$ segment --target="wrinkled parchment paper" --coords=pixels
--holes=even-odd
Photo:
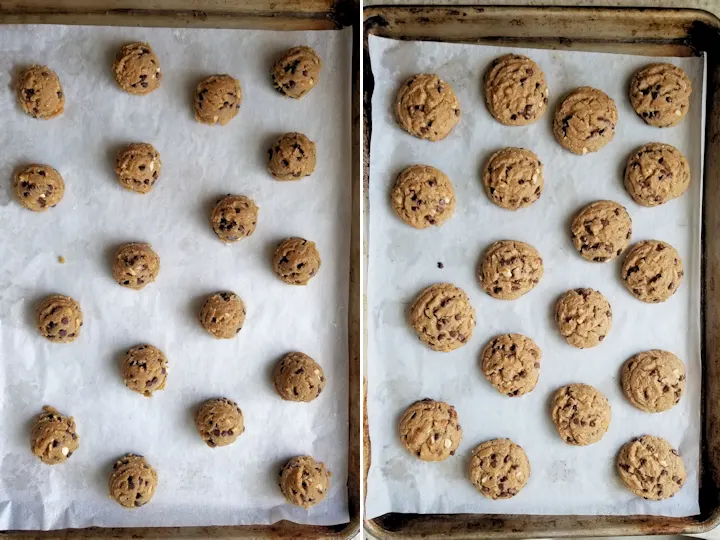
[[[626,95],[630,77],[638,67],[662,59],[620,55],[513,49],[532,58],[544,69],[550,90],[549,111],[537,122],[527,127],[503,127],[485,110],[481,79],[491,60],[512,50],[498,47],[394,41],[370,36],[370,52],[375,82],[371,147],[368,300],[368,361],[370,434],[372,442],[372,466],[368,482],[367,517],[392,511],[426,513],[635,514],[690,515],[698,512],[698,480],[700,424],[700,245],[704,64],[703,58],[667,58],[687,71],[694,88],[689,114],[679,126],[663,130],[647,126],[633,111]],[[685,265],[685,280],[676,294],[662,305],[643,304],[629,293],[618,278],[622,259],[603,264],[585,262],[573,248],[568,230],[573,215],[584,205],[598,199],[612,199],[626,206],[633,221],[633,243],[643,239],[662,239],[677,248]],[[406,311],[419,291],[431,283],[449,281],[466,290],[477,313],[477,326],[469,344],[451,353],[433,352],[418,340],[406,321]],[[614,455],[627,440],[646,433],[662,436],[679,449],[689,473],[685,486],[673,499],[653,503],[633,496],[623,485],[614,471]],[[410,137],[397,126],[390,108],[398,87],[407,76],[419,72],[434,72],[454,87],[462,108],[462,121],[445,141],[431,143]],[[564,93],[582,84],[598,87],[615,99],[620,117],[614,140],[601,151],[581,157],[564,150],[551,136],[552,113]],[[690,188],[683,197],[657,208],[644,208],[634,203],[621,184],[626,157],[638,146],[653,141],[672,143],[687,156],[693,173]],[[630,355],[655,347],[675,352],[687,364],[687,388],[681,403],[668,412],[650,415],[634,408],[623,395],[619,383],[619,368]],[[454,216],[441,227],[416,231],[400,221],[389,207],[389,192],[399,171],[414,162],[436,166],[452,179],[458,200]],[[396,421],[410,402],[427,397],[448,401],[457,408],[464,436],[456,455],[442,463],[425,463],[409,455],[397,441]],[[534,150],[544,164],[545,186],[541,199],[528,208],[511,213],[492,204],[484,194],[479,169],[492,152],[508,145]],[[534,290],[514,302],[497,300],[482,292],[474,273],[481,253],[493,240],[518,239],[537,247],[544,260],[545,276]],[[483,347],[495,334],[519,332],[532,337],[544,352],[539,382],[533,393],[514,399],[499,394],[481,375],[478,359]],[[570,447],[557,436],[548,411],[552,393],[560,386],[576,382],[592,384],[607,396],[612,406],[612,424],[602,441],[587,447]],[[509,437],[526,449],[533,470],[528,484],[516,497],[503,501],[486,500],[467,479],[467,461],[474,446],[495,437]],[[551,314],[559,294],[576,287],[593,287],[606,295],[613,309],[613,328],[601,345],[589,350],[574,349],[559,336]]]
[[[283,519],[318,524],[347,522],[347,309],[350,223],[350,32],[291,33],[251,31],[49,26],[4,26],[0,35],[0,110],[5,126],[0,132],[2,190],[0,199],[0,529],[43,529],[96,526],[164,526],[264,524]],[[22,114],[9,87],[19,67],[44,62],[57,71],[66,92],[66,112],[60,117],[46,122]],[[76,418],[81,446],[67,463],[49,468],[29,452],[29,423],[46,403]],[[325,501],[309,511],[287,505],[277,486],[278,469],[291,455],[311,454],[333,471],[332,487]],[[126,452],[143,453],[159,472],[159,485],[152,503],[128,512],[107,497],[107,480],[113,461]],[[135,40],[148,40],[160,58],[164,77],[161,88],[146,97],[133,96],[118,90],[109,70],[118,47]],[[270,372],[283,353],[302,350],[322,364],[328,381],[324,394],[310,404],[284,402],[274,392]],[[60,205],[41,215],[25,210],[13,199],[10,188],[14,166],[30,162],[48,163],[61,171],[68,189]],[[268,71],[279,53],[300,43],[314,47],[325,63],[317,88],[298,102],[273,91]],[[225,127],[200,125],[192,118],[192,93],[200,78],[226,72],[240,79],[244,99],[238,116]],[[301,130],[318,144],[316,173],[300,182],[275,182],[266,170],[267,149],[279,133]],[[170,366],[167,389],[148,399],[125,388],[118,367],[124,350],[147,341],[166,352]],[[64,293],[80,301],[86,321],[79,339],[70,345],[51,344],[39,336],[34,327],[34,305],[48,293]],[[246,431],[231,447],[209,449],[194,428],[193,413],[200,401],[223,395],[237,401],[245,415]],[[151,142],[160,152],[164,168],[154,191],[144,196],[121,189],[112,170],[117,149],[131,141]],[[323,261],[320,272],[306,287],[287,286],[273,275],[269,259],[278,240],[297,235],[316,241]],[[230,193],[252,196],[261,210],[255,235],[234,245],[224,246],[209,227],[209,211],[219,196]],[[139,292],[117,286],[110,273],[110,262],[117,245],[129,241],[149,241],[162,259],[158,281]],[[230,288],[244,298],[248,313],[245,326],[235,340],[215,340],[201,328],[195,317],[206,294]]]

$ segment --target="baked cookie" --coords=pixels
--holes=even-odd
[[[325,386],[326,380],[321,366],[310,357],[300,352],[292,352],[285,355],[275,366],[273,373],[274,386],[279,396],[284,400],[300,402],[310,402],[319,396]]]
[[[401,128],[418,138],[434,142],[445,139],[459,121],[461,115],[459,102],[451,86],[434,74],[418,74],[412,76],[405,81],[398,92],[395,104],[395,113],[397,121]]]
[[[285,181],[298,180],[313,173],[316,165],[316,144],[303,134],[294,132],[282,135],[268,151],[268,170],[275,179]]]
[[[147,94],[158,88],[162,77],[159,60],[148,43],[140,42],[134,42],[123,46],[117,54],[112,69],[115,79],[120,88],[126,92],[140,95]]]
[[[279,482],[281,490],[287,501],[292,504],[308,509],[322,501],[329,491],[331,474],[322,462],[317,462],[312,456],[298,456],[289,460],[281,469]]]
[[[582,155],[600,150],[613,139],[616,125],[618,120],[618,113],[614,101],[602,91],[591,87],[579,87],[565,96],[555,112],[553,127],[553,134],[561,146],[576,154]]]
[[[271,72],[273,86],[279,93],[295,99],[301,98],[313,89],[317,83],[322,66],[322,61],[312,47],[300,46],[289,49],[273,66]]]
[[[160,175],[162,164],[159,153],[150,143],[131,143],[117,154],[115,171],[119,182],[125,189],[144,194],[150,192]]]
[[[150,244],[144,243],[129,243],[120,247],[116,253],[112,269],[113,276],[117,283],[131,289],[140,290],[150,283],[154,282],[159,274],[160,266],[160,258],[152,249]]]
[[[648,143],[640,148],[629,157],[625,170],[624,181],[625,188],[636,203],[649,207],[660,205],[683,195],[689,186],[691,177],[688,161],[682,153],[671,145],[660,143]]]
[[[560,388],[554,394],[551,407],[552,420],[561,438],[568,444],[583,446],[595,443],[602,439],[608,429],[611,419],[611,407],[606,397],[592,386],[584,384],[571,384]]]
[[[540,361],[542,357],[541,350],[533,340],[520,334],[502,334],[494,337],[486,346],[481,355],[481,368],[485,377],[498,392],[513,397],[522,395],[531,392],[537,384],[539,376]]]
[[[240,297],[232,292],[226,291],[216,293],[208,297],[201,309],[199,315],[200,322],[207,332],[217,339],[230,339],[236,336],[242,328],[246,317],[246,308],[244,303]]]
[[[462,437],[462,431],[455,408],[446,403],[429,399],[425,399],[411,404],[403,415],[399,423],[399,433],[400,441],[407,451],[424,461],[442,461],[455,454]]]
[[[685,386],[686,372],[684,363],[676,356],[668,351],[658,350],[649,350],[635,355],[627,360],[623,366],[621,374],[621,382],[624,393],[630,402],[636,407],[646,412],[660,412],[668,410],[677,404],[681,399]]]
[[[526,485],[529,479],[531,470],[529,461],[523,449],[509,439],[493,439],[485,442],[476,447],[472,452],[469,463],[469,476],[470,480],[479,492],[486,497],[495,500],[513,498]]]
[[[21,73],[17,89],[17,97],[19,104],[23,111],[34,118],[51,119],[61,114],[64,110],[65,96],[59,78],[55,72],[46,66],[32,65]]]
[[[529,150],[520,148],[505,148],[492,154],[483,169],[483,183],[488,196],[496,205],[509,210],[515,210],[529,206],[540,198],[544,184],[543,167],[536,154]]]
[[[80,328],[83,324],[83,315],[80,306],[77,301],[67,296],[59,295],[53,295],[46,297],[36,308],[36,327],[41,335],[50,341],[58,343],[66,343],[74,341],[80,333]]]
[[[632,247],[626,257],[621,270],[621,277],[628,290],[637,298],[648,303],[657,303],[665,301],[675,293],[681,284],[684,275],[682,261],[677,251],[670,245],[662,241],[650,240],[639,242]]]
[[[624,206],[612,201],[602,200],[591,203],[584,207],[575,217],[571,226],[571,233],[573,244],[583,258],[589,261],[598,262],[605,262],[613,260],[618,256],[628,247],[632,233],[632,221]]]
[[[129,453],[118,460],[113,466],[113,470],[109,479],[109,488],[110,496],[122,506],[128,508],[140,507],[148,503],[153,498],[158,482],[158,475],[156,471],[143,456]]]
[[[534,288],[539,282],[543,275],[544,269],[542,259],[536,249],[524,242],[509,240],[494,242],[484,253],[479,267],[478,276],[480,284],[484,291],[495,298],[505,300],[511,300],[519,298]]]
[[[195,417],[195,424],[202,438],[209,447],[225,446],[234,443],[244,431],[244,418],[241,410],[235,402],[227,398],[217,398],[208,400],[199,407]]]
[[[452,184],[449,178],[439,170],[433,167],[424,165],[413,165],[403,170],[398,176],[390,196],[392,208],[401,220],[415,228],[422,229],[432,225],[440,226],[453,215],[456,201]]]
[[[547,107],[549,92],[543,71],[534,61],[525,56],[514,54],[508,54],[493,60],[485,74],[484,83],[485,100],[489,111],[496,120],[505,125],[512,126],[520,126],[533,123],[543,115]]]
[[[147,397],[152,397],[154,391],[163,390],[166,386],[168,363],[166,356],[160,349],[148,344],[130,348],[125,355],[122,366],[124,384],[130,389]]]
[[[213,229],[220,240],[225,243],[233,243],[250,236],[254,233],[257,222],[259,209],[253,200],[248,197],[227,194],[227,196],[220,198],[212,210],[210,216],[210,222]]]
[[[37,416],[31,429],[30,444],[32,453],[44,463],[51,465],[62,463],[68,459],[79,448],[79,437],[76,430],[76,426],[73,418],[64,416],[51,406],[44,406],[42,413]]]
[[[612,311],[608,300],[599,292],[589,288],[579,288],[568,291],[561,296],[556,305],[555,320],[560,333],[570,345],[581,349],[594,347],[604,340],[610,331],[612,324]]]
[[[14,173],[13,188],[16,197],[22,206],[32,211],[41,212],[56,206],[62,200],[65,189],[64,180],[58,171],[48,165],[30,164],[19,169]]]
[[[663,438],[646,435],[635,439],[625,444],[620,450],[616,459],[618,473],[628,489],[635,494],[648,500],[662,500],[674,496],[684,485],[686,478],[686,471],[683,461],[678,452]]]
[[[692,87],[690,79],[682,69],[672,64],[666,63],[652,63],[635,72],[631,81],[629,92],[630,101],[634,110],[647,124],[657,127],[670,127],[678,124],[687,114]]]
[[[409,313],[410,323],[421,341],[425,343],[434,351],[448,352],[463,346],[471,339],[475,323],[475,311],[471,304],[467,295],[463,290],[449,283],[439,283],[428,287],[421,292],[413,303]]]
[[[242,93],[239,81],[229,75],[223,74],[210,76],[198,84],[194,100],[194,113],[197,121],[209,125],[219,124],[223,127],[238,114],[242,99]]]
[[[315,243],[298,237],[292,237],[284,240],[278,245],[274,253],[273,260],[273,267],[274,271],[279,278],[287,284],[296,285],[306,285],[312,277],[316,275],[321,265],[321,259]]]

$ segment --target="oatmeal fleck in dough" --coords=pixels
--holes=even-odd
[[[32,65],[20,74],[17,90],[17,98],[20,106],[24,112],[34,118],[49,119],[57,117],[64,112],[65,95],[58,76],[55,72],[46,66]]]
[[[200,322],[207,332],[217,339],[229,339],[233,338],[239,333],[243,326],[246,315],[246,308],[244,303],[240,297],[233,292],[223,291],[212,295],[208,297],[200,311],[199,318]]]
[[[600,150],[613,139],[618,119],[618,113],[614,101],[602,91],[591,87],[579,87],[565,96],[555,112],[553,127],[553,134],[561,146],[576,154],[582,155]]]
[[[79,440],[74,419],[63,415],[51,406],[44,406],[42,413],[37,416],[31,430],[30,444],[32,453],[44,463],[51,465],[59,464],[65,462],[79,448]]]
[[[137,508],[149,503],[153,497],[158,483],[158,475],[156,471],[147,461],[144,457],[134,454],[126,454],[115,463],[109,479],[109,495],[125,508]]]
[[[196,121],[211,125],[219,124],[223,126],[232,120],[238,113],[242,100],[241,87],[239,81],[228,74],[210,76],[198,84],[194,100],[194,110]]]
[[[625,170],[624,183],[626,189],[635,202],[643,206],[650,207],[664,204],[671,200],[682,196],[688,189],[691,177],[689,163],[683,154],[677,149],[671,145],[659,143],[648,143],[641,147],[629,157]]]
[[[666,301],[675,293],[681,284],[684,274],[682,261],[677,251],[667,243],[655,240],[649,240],[636,243],[629,251],[622,266],[621,277],[628,290],[638,299],[648,303],[657,303]]]
[[[525,56],[514,54],[509,54],[493,60],[485,75],[484,86],[485,100],[489,111],[496,120],[504,125],[515,126],[521,126],[530,124],[538,120],[546,111],[549,93],[544,73],[534,61]]]
[[[164,390],[167,381],[168,363],[166,356],[159,348],[147,344],[134,347],[127,351],[123,361],[123,377],[125,385],[130,389],[147,397],[152,397],[154,391]]]
[[[117,283],[126,287],[133,289],[138,290],[155,281],[159,273],[160,267],[160,258],[152,249],[150,244],[144,243],[129,243],[120,247],[116,254],[112,269],[113,275]]]
[[[471,304],[467,295],[463,290],[449,283],[439,283],[426,288],[418,295],[411,308],[409,316],[411,325],[420,339],[433,350],[443,352],[448,352],[464,346],[471,339],[475,324],[475,311]]]
[[[478,491],[487,498],[495,499],[508,499],[514,497],[526,485],[530,475],[530,464],[526,454],[522,448],[509,439],[494,439],[481,444],[473,450],[469,463],[469,478]]]
[[[293,132],[282,135],[268,151],[268,169],[274,178],[283,181],[298,180],[313,173],[316,165],[316,144],[302,133]]]
[[[552,402],[552,419],[559,435],[567,444],[583,446],[600,441],[607,431],[611,420],[611,407],[606,397],[592,386],[584,384],[572,384],[559,388],[554,395]]]
[[[686,375],[685,365],[678,357],[668,351],[658,350],[651,350],[639,353],[628,359],[623,366],[621,376],[621,382],[624,393],[630,402],[636,407],[644,411],[653,413],[666,411],[675,406],[681,399],[685,387]]]
[[[481,368],[485,377],[498,392],[511,397],[520,396],[530,392],[535,388],[539,377],[540,362],[542,355],[541,350],[533,340],[520,334],[504,334],[493,337],[481,354]]]
[[[150,192],[160,175],[162,166],[159,153],[150,143],[132,143],[118,153],[115,170],[119,183],[126,189],[143,194]]]
[[[531,205],[540,198],[544,184],[543,166],[536,154],[529,150],[521,148],[504,148],[491,155],[483,170],[483,183],[487,194],[493,203],[508,210],[517,210]]]
[[[204,402],[199,408],[195,417],[196,426],[201,436],[207,445],[212,448],[233,444],[245,430],[243,413],[237,403],[227,398],[216,398]]]
[[[484,291],[495,298],[505,300],[514,300],[529,292],[538,284],[544,273],[543,261],[536,249],[524,242],[508,240],[494,242],[484,253],[479,267],[478,276],[481,285]]]
[[[411,404],[403,415],[399,423],[399,435],[400,441],[407,451],[424,461],[442,461],[455,454],[462,438],[462,431],[455,408],[444,402],[425,399]]]
[[[51,295],[44,299],[38,306],[36,310],[36,326],[40,334],[50,341],[58,343],[66,343],[74,341],[79,335],[83,322],[83,315],[80,306],[77,301],[67,296],[59,295]]]
[[[115,79],[120,88],[126,92],[133,94],[142,95],[150,93],[159,87],[162,76],[158,58],[148,43],[140,42],[134,42],[124,46],[119,50],[112,68]]]
[[[441,140],[448,136],[460,119],[461,114],[458,100],[451,86],[434,74],[419,74],[411,77],[404,82],[396,96],[395,111],[396,118],[400,127],[415,137],[434,142]]]
[[[281,491],[289,503],[308,509],[322,502],[330,488],[330,479],[332,475],[323,462],[317,462],[312,456],[296,456],[289,460],[281,469],[279,482]]]
[[[277,276],[283,281],[288,284],[295,285],[306,285],[311,278],[315,276],[321,265],[321,259],[315,243],[298,237],[291,237],[283,241],[277,246],[273,258],[273,268]]]
[[[37,212],[42,212],[54,207],[62,200],[65,189],[64,180],[58,171],[47,165],[31,164],[18,169],[14,175],[13,184],[14,193],[21,205],[30,210]]]
[[[259,209],[252,199],[248,197],[232,195],[228,195],[218,200],[210,215],[211,226],[218,237],[223,243],[233,243],[250,236],[254,233],[258,218]]]
[[[652,63],[634,73],[630,86],[629,93],[631,103],[636,113],[649,125],[657,127],[671,127],[679,124],[686,115],[689,108],[689,102],[692,89],[691,81],[682,69],[672,64],[666,63]]]
[[[596,201],[583,208],[575,217],[571,226],[571,232],[573,244],[583,258],[589,261],[598,262],[605,262],[613,260],[618,256],[628,247],[632,233],[632,221],[626,209],[621,205],[612,201]]]
[[[289,49],[273,66],[271,72],[273,86],[279,93],[295,99],[300,99],[313,89],[318,82],[322,64],[321,59],[311,47],[301,46]]]
[[[635,439],[625,444],[620,450],[616,459],[618,473],[628,489],[638,496],[650,500],[662,500],[674,496],[684,485],[687,475],[683,461],[678,451],[671,446],[669,442],[662,438],[647,435]]]
[[[555,318],[558,329],[560,333],[570,345],[579,348],[591,348],[600,344],[609,333],[612,325],[612,311],[609,303],[605,297],[599,292],[589,288],[579,288],[565,292],[556,303]]]
[[[398,176],[395,184],[391,193],[391,205],[398,217],[407,224],[418,229],[442,225],[453,215],[456,201],[452,184],[449,178],[439,170],[433,167],[424,165],[413,165],[403,170]]]
[[[322,367],[309,356],[300,352],[292,352],[287,354],[276,364],[273,373],[274,386],[279,396],[284,400],[300,402],[309,402],[317,398],[324,389],[326,381]]]

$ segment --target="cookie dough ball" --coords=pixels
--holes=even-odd
[[[113,276],[117,283],[126,287],[137,290],[143,289],[146,285],[155,281],[159,273],[160,267],[160,258],[152,249],[150,244],[142,243],[129,243],[120,247],[116,254],[112,268]]]
[[[536,154],[529,150],[518,148],[505,148],[492,154],[483,170],[483,182],[487,194],[491,201],[498,206],[510,210],[517,210],[531,205],[540,198],[544,184],[543,166]]]
[[[51,406],[44,406],[41,414],[37,416],[31,430],[30,446],[32,453],[44,463],[51,465],[62,463],[68,459],[79,448],[79,437],[76,431],[76,426],[73,418],[64,416]]]
[[[313,173],[316,165],[316,144],[301,133],[292,132],[282,135],[268,151],[268,169],[274,178],[284,181],[298,180]]]
[[[210,220],[212,228],[222,242],[227,243],[233,243],[250,236],[254,233],[257,223],[259,208],[250,197],[232,195],[228,195],[218,200],[210,215]]]
[[[284,356],[276,365],[273,372],[273,377],[275,388],[279,396],[284,400],[300,402],[309,402],[318,397],[324,388],[326,380],[321,366],[308,356],[299,352],[291,352]]]
[[[227,398],[209,399],[201,405],[195,416],[195,424],[202,438],[209,447],[225,446],[234,443],[244,431],[244,418],[241,410],[235,402]]]
[[[280,93],[295,99],[303,98],[317,84],[322,66],[322,60],[312,48],[305,46],[300,46],[289,49],[273,66],[271,72],[273,87]]]
[[[565,292],[556,303],[555,318],[556,324],[560,333],[570,345],[581,349],[594,347],[603,341],[610,331],[612,324],[612,311],[609,303],[605,297],[599,292],[589,288],[579,288]]]
[[[121,506],[128,508],[140,507],[151,501],[158,483],[158,475],[156,471],[147,461],[144,457],[130,453],[118,460],[113,466],[113,470],[109,479],[109,488],[110,496],[116,500]]]
[[[553,127],[554,136],[561,146],[576,154],[582,155],[600,150],[613,139],[616,125],[618,120],[618,113],[614,101],[602,91],[591,87],[581,87],[574,90],[565,96],[555,113]]]
[[[200,323],[212,336],[218,339],[229,339],[233,338],[239,333],[243,326],[246,315],[246,308],[244,303],[240,297],[232,292],[227,291],[214,294],[208,297],[201,309],[199,316]]]
[[[120,88],[128,93],[141,95],[150,93],[159,87],[162,76],[158,58],[148,43],[140,42],[134,42],[124,46],[119,50],[112,68],[115,79]]]
[[[584,384],[570,384],[557,390],[553,397],[551,409],[552,419],[559,435],[565,442],[571,445],[585,446],[600,441],[607,431],[611,420],[611,407],[606,397],[592,386]]]
[[[123,361],[123,377],[125,385],[130,389],[147,397],[152,397],[154,391],[164,390],[166,384],[168,368],[168,362],[164,353],[160,349],[148,344],[134,347],[127,351]]]
[[[273,268],[276,275],[283,281],[288,284],[295,285],[306,285],[309,281],[318,271],[321,265],[321,259],[315,243],[298,237],[292,237],[284,240],[278,245],[274,253],[273,260]]]
[[[34,118],[51,119],[61,114],[64,110],[65,96],[59,79],[56,73],[46,66],[32,65],[21,73],[17,90],[18,101],[23,111]]]
[[[633,246],[626,257],[622,267],[621,274],[623,282],[629,291],[637,298],[648,303],[656,303],[663,302],[672,296],[677,290],[681,284],[684,273],[681,259],[677,251],[667,243],[655,240],[639,242]]]
[[[399,423],[399,433],[400,441],[407,451],[424,461],[442,461],[455,454],[462,437],[462,431],[455,408],[447,403],[429,399],[425,399],[411,404],[403,415]]]
[[[605,262],[613,260],[618,256],[628,247],[632,233],[632,221],[625,207],[615,202],[605,200],[591,203],[582,209],[573,220],[571,227],[572,240],[575,247],[584,259],[595,262]]]
[[[461,289],[449,283],[439,283],[426,288],[418,296],[412,306],[409,315],[410,323],[420,340],[436,351],[448,352],[464,346],[472,336],[475,325],[475,312],[466,293]]]
[[[21,205],[30,210],[40,212],[56,206],[63,198],[65,187],[64,180],[58,171],[47,165],[31,164],[18,169],[14,175],[13,184],[14,193]]]
[[[670,409],[680,401],[685,387],[686,372],[684,363],[676,356],[668,351],[658,350],[650,350],[635,355],[627,360],[623,366],[621,376],[621,382],[624,393],[630,402],[636,407],[646,412],[662,412]]]
[[[391,206],[400,219],[414,228],[421,229],[434,225],[439,226],[446,222],[453,215],[456,201],[452,184],[449,178],[439,170],[433,167],[424,165],[413,165],[403,170],[398,176],[395,184],[391,193]]]
[[[219,124],[224,126],[238,114],[242,99],[242,94],[239,81],[227,74],[210,76],[198,84],[194,101],[194,113],[197,121],[209,125]]]
[[[688,161],[680,151],[671,145],[660,143],[648,143],[640,148],[629,157],[625,170],[624,183],[626,189],[635,202],[643,206],[649,207],[658,206],[683,195],[689,187],[691,176]]]
[[[508,240],[493,243],[484,253],[479,267],[478,276],[481,286],[485,292],[497,299],[512,300],[519,298],[530,291],[538,284],[544,273],[543,261],[536,249],[524,242]]]
[[[52,295],[45,298],[36,308],[36,326],[40,334],[50,341],[58,343],[66,343],[74,341],[79,335],[80,329],[83,324],[83,315],[80,306],[77,301],[67,296],[59,295]]]
[[[686,471],[683,461],[678,452],[663,438],[646,435],[635,439],[625,444],[620,450],[616,459],[617,469],[621,479],[632,493],[649,500],[662,500],[674,496],[684,485],[686,478]]]
[[[644,67],[634,74],[630,84],[629,95],[632,106],[636,113],[649,125],[657,127],[670,127],[678,124],[687,115],[692,88],[691,81],[682,69],[669,63],[655,63]]]
[[[542,355],[541,350],[533,340],[520,334],[505,334],[494,337],[487,345],[480,356],[482,361],[481,368],[484,376],[493,386],[497,391],[511,397],[523,395],[532,391],[536,385],[539,377],[540,362]]]
[[[159,153],[150,143],[132,143],[118,153],[115,170],[119,183],[126,189],[144,194],[150,192],[160,175],[162,165]]]
[[[308,509],[322,501],[325,497],[330,488],[330,480],[331,474],[322,462],[317,462],[312,456],[298,456],[291,459],[285,464],[280,472],[280,488],[287,501],[292,504]]]
[[[404,82],[397,94],[395,106],[395,113],[397,121],[400,127],[415,137],[433,142],[441,140],[448,136],[460,119],[461,114],[458,100],[451,86],[434,74],[419,74],[411,77]]]
[[[547,107],[549,92],[543,71],[534,61],[525,56],[514,54],[509,54],[493,60],[485,75],[484,86],[485,100],[489,111],[496,120],[505,125],[512,126],[520,126],[533,123],[543,115]]]
[[[528,482],[531,470],[529,461],[523,449],[509,439],[494,439],[481,444],[473,450],[469,463],[469,478],[478,491],[484,496],[495,500],[512,498],[519,493]]]

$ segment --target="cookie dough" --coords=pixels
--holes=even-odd
[[[628,290],[637,298],[648,303],[657,303],[665,301],[675,293],[681,284],[684,275],[682,261],[677,251],[667,243],[655,240],[640,241],[632,247],[626,257],[621,270],[621,277]]]
[[[238,114],[242,99],[242,93],[239,81],[229,75],[223,74],[210,76],[198,84],[194,100],[194,113],[197,121],[209,125],[219,124],[224,126]]]
[[[554,136],[561,146],[576,154],[582,155],[600,150],[613,139],[616,125],[618,120],[618,113],[614,101],[602,91],[591,87],[579,87],[565,96],[555,112],[553,127]]]
[[[200,322],[207,332],[217,339],[229,339],[233,338],[239,333],[243,326],[246,315],[246,308],[244,303],[240,297],[232,292],[227,291],[216,293],[208,297],[201,309],[199,315]]]
[[[158,482],[158,475],[156,471],[147,461],[144,457],[130,453],[118,460],[113,466],[113,470],[109,479],[109,488],[110,496],[122,506],[128,508],[140,507],[148,503],[153,498]]]
[[[150,143],[132,143],[118,153],[115,170],[119,183],[126,189],[144,194],[150,192],[160,175],[162,165],[159,153]]]
[[[79,336],[80,328],[83,324],[83,315],[80,306],[77,301],[67,296],[59,295],[52,295],[45,298],[36,308],[36,327],[41,335],[50,341],[58,343],[66,343],[74,341]]]
[[[322,61],[312,47],[300,46],[289,49],[273,66],[271,72],[273,87],[280,93],[295,99],[303,98],[317,84],[322,66]]]
[[[273,372],[273,377],[275,388],[279,396],[284,400],[300,402],[310,402],[319,396],[325,386],[326,380],[321,366],[310,357],[301,352],[292,352],[285,355],[276,365]]]
[[[459,102],[451,86],[434,74],[418,74],[411,77],[404,82],[397,94],[395,106],[395,113],[397,121],[400,127],[415,137],[433,142],[441,140],[448,136],[460,119],[461,114]]]
[[[571,232],[573,244],[583,258],[589,261],[598,262],[605,262],[613,260],[618,256],[628,247],[632,233],[632,221],[625,207],[613,201],[601,200],[592,203],[584,207],[575,217],[571,226]]]
[[[160,258],[152,249],[150,244],[144,243],[129,243],[120,247],[115,256],[112,270],[113,276],[117,283],[126,287],[133,289],[138,290],[155,281],[159,273],[160,267]]]
[[[660,143],[648,143],[641,147],[629,157],[625,170],[624,181],[625,188],[635,202],[643,206],[650,207],[660,205],[683,195],[689,186],[691,177],[688,161],[680,151],[671,145]]]
[[[685,388],[686,372],[684,363],[675,355],[667,351],[659,350],[649,350],[635,355],[627,360],[623,366],[621,374],[621,382],[624,393],[630,402],[636,407],[646,412],[662,412],[670,409],[680,401]]]
[[[32,453],[44,463],[51,465],[62,463],[68,459],[79,448],[79,437],[76,431],[76,426],[73,418],[64,416],[51,406],[44,406],[42,413],[37,416],[31,430],[30,445]]]
[[[257,222],[259,209],[253,200],[248,197],[228,194],[217,202],[210,214],[210,222],[214,231],[220,240],[225,243],[233,243],[250,236],[254,233]]]
[[[602,439],[608,429],[611,419],[611,407],[606,397],[592,386],[584,384],[571,384],[560,388],[554,394],[551,407],[552,420],[561,438],[568,444],[583,446],[595,443]]]
[[[610,331],[612,324],[612,311],[609,303],[605,297],[599,292],[589,288],[579,288],[565,292],[556,303],[555,320],[560,333],[570,345],[581,349],[594,347],[604,340]]]
[[[274,253],[273,260],[273,267],[274,271],[279,278],[287,284],[296,285],[306,285],[312,277],[316,275],[321,265],[321,259],[315,243],[298,237],[292,237],[284,240],[278,245]]]
[[[646,435],[635,439],[625,444],[620,450],[616,459],[618,473],[628,489],[635,494],[648,500],[660,500],[672,497],[682,488],[686,479],[686,471],[683,461],[678,452],[663,438]]]
[[[690,79],[682,69],[669,63],[654,63],[646,66],[635,73],[631,81],[629,92],[630,99],[633,109],[647,124],[657,127],[670,127],[678,124],[687,114],[692,87]]]
[[[403,170],[398,176],[390,196],[392,208],[401,220],[415,228],[422,229],[433,225],[439,226],[446,222],[453,215],[456,201],[452,184],[449,178],[439,170],[433,167],[425,165],[413,165]]]
[[[235,402],[227,398],[209,399],[201,405],[195,416],[195,424],[202,438],[209,447],[225,446],[234,443],[244,431],[244,418],[241,410]]]
[[[529,461],[523,449],[509,439],[494,439],[482,443],[473,450],[469,463],[469,476],[472,483],[481,494],[494,500],[514,497],[528,482],[531,470]]]
[[[164,353],[160,349],[148,344],[134,347],[127,351],[123,361],[123,377],[125,385],[130,389],[147,397],[152,397],[154,391],[164,390],[166,384],[168,368],[168,362]]]
[[[540,362],[542,355],[541,350],[533,340],[520,334],[502,334],[494,337],[486,346],[481,355],[482,361],[481,368],[484,376],[495,388],[499,392],[511,397],[519,396],[531,392],[536,385],[539,377]]]
[[[59,79],[56,73],[46,66],[32,65],[21,73],[17,89],[17,96],[19,104],[23,111],[34,118],[50,119],[62,114],[64,109],[65,95]]]
[[[13,184],[14,193],[21,205],[30,210],[40,212],[56,206],[63,198],[65,187],[64,180],[58,171],[47,165],[31,164],[18,169],[14,175]]]
[[[282,135],[268,151],[268,169],[274,178],[284,181],[298,180],[313,173],[316,165],[316,144],[302,133],[293,132]]]
[[[475,311],[471,304],[467,295],[463,290],[449,283],[439,283],[428,287],[421,292],[412,305],[409,315],[410,323],[420,340],[436,351],[448,352],[464,346],[472,336],[475,325]]]
[[[549,92],[543,71],[534,61],[525,56],[514,54],[509,54],[493,60],[485,75],[484,84],[485,100],[489,111],[496,120],[505,125],[512,126],[520,126],[533,123],[543,115],[547,107]]]
[[[322,501],[330,489],[330,480],[331,474],[322,462],[317,462],[312,456],[298,456],[289,460],[281,469],[279,482],[281,490],[287,501],[292,504],[308,509]]]
[[[480,284],[484,291],[495,298],[505,300],[511,300],[519,298],[534,288],[539,282],[543,275],[544,269],[542,259],[536,249],[524,242],[508,240],[494,242],[483,254],[478,273]]]
[[[462,431],[455,408],[447,403],[429,399],[425,399],[411,404],[403,415],[399,423],[399,433],[400,441],[407,451],[424,461],[442,461],[455,454],[462,437]]]
[[[521,148],[505,148],[492,154],[483,170],[483,182],[487,194],[491,201],[498,206],[510,210],[517,210],[531,205],[540,198],[544,186],[543,167],[536,154],[529,150]]]
[[[119,50],[112,68],[115,79],[120,88],[128,93],[141,95],[150,93],[159,87],[162,76],[158,58],[148,43],[140,42],[134,42],[124,46]]]

